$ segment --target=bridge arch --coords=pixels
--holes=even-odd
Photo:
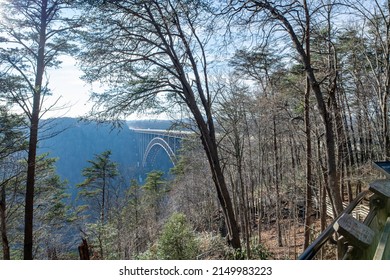
[[[142,166],[146,167],[146,162],[152,148],[156,146],[160,146],[166,152],[174,166],[175,166],[176,160],[176,156],[174,152],[167,142],[162,138],[160,137],[155,137],[149,142],[144,153],[143,159],[142,162]]]

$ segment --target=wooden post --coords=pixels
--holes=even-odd
[[[353,218],[350,214],[343,214],[333,226],[336,232],[337,232],[345,237],[351,245],[361,248],[367,248],[372,243],[374,238],[375,232],[367,226]]]

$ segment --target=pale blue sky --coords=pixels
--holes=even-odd
[[[45,104],[53,104],[60,97],[56,107],[63,108],[58,110],[53,110],[45,115],[45,118],[50,117],[62,117],[60,116],[78,117],[86,114],[91,107],[91,103],[89,101],[89,94],[91,87],[81,80],[82,72],[77,68],[75,59],[68,56],[62,58],[62,66],[61,68],[48,71],[49,79],[49,86],[53,93],[53,95],[46,100]]]
[[[56,107],[58,109],[51,110],[44,115],[44,118],[61,117],[80,117],[88,113],[92,106],[92,102],[88,100],[92,89],[99,90],[99,84],[94,84],[93,87],[85,82],[81,78],[83,72],[77,68],[75,59],[69,56],[65,56],[61,58],[62,64],[61,68],[57,69],[50,69],[48,72],[49,82],[49,86],[53,94],[45,100],[45,105],[50,106],[58,100]],[[148,119],[152,118],[162,119],[166,119],[169,117],[163,114],[158,116],[154,115],[150,116],[135,114],[126,119]]]

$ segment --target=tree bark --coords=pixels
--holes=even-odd
[[[277,237],[278,242],[278,246],[281,247],[283,246],[282,237],[281,227],[280,214],[280,192],[279,188],[280,188],[279,184],[280,184],[279,178],[280,174],[279,165],[279,161],[280,161],[278,148],[277,141],[276,120],[275,111],[272,116],[273,120],[273,143],[274,165],[275,165],[274,172],[274,182],[275,186],[276,204],[276,210],[275,208],[276,215]]]
[[[79,254],[80,258],[80,260],[90,260],[89,248],[86,238],[85,240],[83,237],[82,242],[78,247]]]
[[[217,196],[221,206],[225,221],[227,226],[228,234],[228,243],[235,249],[241,249],[241,244],[239,235],[239,231],[234,212],[231,199],[222,170],[220,164],[217,147],[216,141],[211,140],[215,137],[214,132],[208,130],[203,118],[199,112],[194,114],[196,120],[201,133],[201,137],[202,143],[206,153],[211,170],[213,179],[217,192]]]
[[[8,238],[7,234],[6,217],[6,198],[5,187],[4,185],[1,189],[0,198],[0,228],[2,243],[3,259],[6,260],[10,260],[10,251]]]
[[[203,147],[206,153],[212,174],[212,178],[216,188],[218,200],[219,200],[225,220],[228,232],[228,243],[235,249],[241,249],[241,245],[238,226],[236,220],[233,207],[232,202],[220,164],[220,162],[215,134],[214,124],[212,118],[208,118],[208,122],[206,123],[198,107],[190,86],[185,80],[182,80],[184,91],[187,97],[186,102],[194,117],[201,134],[201,139]],[[209,107],[208,113],[211,113]]]
[[[201,100],[202,107],[206,115],[206,120],[204,117],[197,103],[193,90],[186,77],[185,71],[175,58],[171,56],[172,61],[176,66],[181,79],[180,80],[183,90],[184,99],[194,118],[201,135],[202,144],[205,151],[212,174],[212,178],[216,188],[218,200],[219,200],[225,220],[228,232],[228,243],[235,249],[241,249],[241,244],[239,230],[236,219],[232,202],[222,169],[221,167],[214,123],[212,115],[211,102],[206,96],[201,85],[200,78],[196,63],[185,37],[184,34],[181,38],[187,48],[187,52],[197,81],[196,85],[198,90],[198,95]]]
[[[304,117],[305,125],[306,147],[306,206],[304,228],[304,250],[309,246],[310,238],[311,226],[312,222],[311,217],[313,206],[312,200],[313,200],[312,188],[313,184],[312,167],[312,152],[311,133],[310,110],[310,104],[309,100],[310,92],[310,84],[307,78],[306,81],[306,89],[304,101],[305,107],[305,119]]]
[[[313,180],[312,171],[312,155],[311,132],[310,109],[310,95],[311,91],[310,82],[308,78],[306,78],[306,86],[304,98],[304,119],[305,125],[306,147],[306,206],[304,228],[304,250],[309,246],[310,239],[311,227],[312,222],[311,217],[313,207],[312,198],[313,194],[312,193]],[[307,55],[308,63],[311,64],[310,53],[310,21],[306,19],[305,34],[305,46]],[[303,1],[305,9],[306,18],[310,18],[309,17],[307,6],[307,1],[305,0]]]

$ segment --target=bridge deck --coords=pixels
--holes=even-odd
[[[175,165],[177,160],[177,156],[180,152],[182,140],[188,138],[194,132],[188,131],[171,130],[155,129],[143,129],[133,128],[129,127],[130,130],[137,134],[138,140],[138,150],[139,164],[143,167],[151,166],[158,163],[160,161],[156,161],[156,155],[158,155],[159,151],[164,150],[169,157],[172,164]]]
[[[183,138],[187,137],[195,133],[191,131],[172,130],[152,129],[143,129],[131,128],[129,129],[137,133],[150,134],[157,135],[174,137]]]

